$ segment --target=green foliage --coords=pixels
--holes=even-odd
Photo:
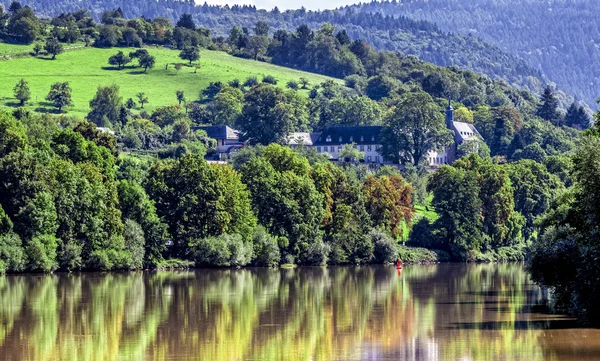
[[[377,230],[373,229],[365,236],[373,245],[373,255],[375,263],[388,263],[395,262],[398,257],[398,247],[397,243],[394,239],[390,237],[384,232]],[[403,257],[402,260],[406,260]]]
[[[190,253],[197,266],[239,267],[244,266],[251,262],[253,251],[252,246],[249,242],[245,242],[240,235],[235,235],[223,234],[218,236],[200,239],[194,241],[189,244]]]
[[[240,234],[244,240],[248,240],[256,223],[256,219],[253,214],[250,205],[250,196],[246,187],[241,181],[239,175],[228,166],[209,166],[201,156],[195,155],[186,155],[174,161],[157,162],[150,170],[146,187],[151,198],[156,201],[157,214],[165,220],[174,239],[175,243],[174,250],[176,255],[184,255],[188,244],[193,240],[201,239],[225,233],[234,234]]]
[[[305,130],[307,126],[308,116],[305,99],[301,97],[295,92],[285,92],[280,89],[268,84],[263,84],[253,88],[245,96],[245,100],[243,108],[237,124],[239,129],[242,133],[242,139],[247,141],[251,144],[260,144],[267,145],[273,143],[285,143],[290,133],[297,131]]]
[[[129,219],[126,219],[124,223],[124,233],[123,233],[126,249],[131,255],[131,260],[130,267],[134,269],[140,269],[143,267],[145,258],[144,251],[145,253],[145,235],[141,225],[136,222]]]
[[[116,84],[109,86],[102,86],[98,87],[96,95],[90,102],[91,111],[87,114],[87,120],[99,126],[108,127],[119,123],[120,115],[120,111],[122,107],[122,98],[119,94],[119,88]]]
[[[24,79],[20,79],[13,89],[14,95],[14,97],[18,100],[19,100],[21,106],[22,106],[30,99],[31,95],[30,90],[28,84]]]
[[[59,241],[52,235],[41,235],[33,238],[28,242],[25,248],[25,251],[29,259],[28,266],[32,271],[52,272],[58,268],[57,255],[57,250]]]
[[[200,53],[199,48],[190,46],[183,49],[180,54],[179,57],[184,60],[188,60],[190,65],[195,61],[199,60],[200,58]]]
[[[434,105],[430,96],[425,93],[409,93],[403,98],[398,103],[390,112],[385,121],[384,129],[382,133],[382,147],[379,154],[397,163],[411,163],[416,166],[424,161],[428,151],[432,149],[438,149],[446,145],[450,145],[452,141],[452,134],[446,127],[438,107]]]
[[[51,55],[53,60],[56,59],[56,56],[64,51],[62,44],[55,38],[48,38],[46,41],[44,48],[47,53]]]
[[[129,56],[125,55],[122,51],[119,51],[118,53],[112,56],[108,59],[108,63],[111,65],[116,65],[120,71],[126,64],[130,63],[132,60]]]
[[[46,100],[51,101],[60,113],[64,106],[65,107],[73,105],[71,98],[71,94],[72,90],[70,87],[68,82],[64,82],[62,83],[56,83],[52,85],[50,91],[46,97]]]
[[[261,226],[258,226],[255,231],[252,237],[252,242],[254,249],[253,265],[265,267],[275,267],[279,265],[280,261],[280,252],[278,243],[276,238],[268,234],[265,228]]]

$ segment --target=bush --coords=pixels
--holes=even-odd
[[[14,233],[11,232],[6,234],[0,235],[0,274],[8,272],[14,272],[23,270],[25,263],[25,258],[21,244],[20,238]]]
[[[330,247],[323,240],[319,238],[309,245],[307,253],[303,257],[303,263],[309,265],[323,265],[327,264],[328,257],[330,252]]]
[[[260,226],[255,231],[252,239],[254,248],[254,257],[253,264],[257,266],[266,267],[276,267],[280,261],[280,251],[276,238],[268,234],[264,227]]]
[[[299,89],[299,85],[296,81],[292,80],[291,80],[287,83],[286,87],[293,90],[297,90]]]
[[[366,236],[374,246],[373,257],[374,255],[374,262],[379,263],[388,263],[396,261],[398,255],[397,250],[397,244],[395,240],[390,237],[384,232],[380,230],[373,229]]]
[[[56,253],[58,245],[58,241],[54,235],[43,235],[32,238],[25,249],[29,258],[29,268],[34,271],[52,272],[58,268],[57,257]]]
[[[256,77],[248,77],[243,84],[243,86],[248,87],[253,87],[259,84],[259,83]]]
[[[442,261],[438,255],[437,251],[430,250],[423,248],[417,248],[402,246],[398,246],[398,256],[402,262],[417,263],[435,263],[448,260],[447,255],[445,252],[441,252],[441,254],[446,256]]]
[[[141,226],[136,222],[127,218],[124,223],[125,223],[124,235],[126,248],[131,254],[131,268],[136,269],[140,269],[143,267],[145,248],[145,237],[144,232]]]
[[[275,85],[277,84],[277,81],[275,77],[271,75],[266,75],[268,76],[264,76],[262,82],[265,83]]]
[[[216,237],[209,237],[192,242],[189,246],[191,255],[196,264],[200,266],[235,267],[245,266],[251,262],[253,250],[251,244],[244,243],[240,235],[230,235],[224,234]]]

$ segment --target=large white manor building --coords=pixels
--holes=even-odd
[[[353,144],[355,149],[364,154],[364,162],[375,164],[388,164],[392,163],[379,154],[381,143],[380,135],[384,127],[378,126],[332,126],[324,129],[320,132],[311,133],[303,132],[292,133],[288,138],[288,145],[293,148],[304,147],[311,147],[320,153],[326,154],[333,160],[340,160],[339,154],[346,145]],[[473,124],[454,121],[454,109],[449,104],[446,110],[446,127],[454,132],[454,144],[444,147],[441,151],[430,150],[427,155],[428,166],[438,166],[444,164],[450,164],[457,159],[457,149],[460,144],[482,138]],[[215,126],[197,127],[206,131],[209,137],[216,139],[219,159],[225,158],[245,145],[239,139],[239,132],[223,125]]]
[[[322,132],[314,133],[294,133],[290,135],[288,143],[293,148],[302,146],[315,148],[320,153],[328,154],[331,159],[339,161],[339,154],[345,145],[355,143],[354,148],[364,154],[364,163],[389,164],[390,162],[380,155],[381,142],[380,137],[383,127],[379,126],[334,126],[325,128]],[[444,164],[450,164],[457,159],[457,149],[460,144],[482,138],[473,124],[454,121],[454,109],[449,104],[446,110],[446,127],[454,132],[454,140],[453,144],[442,148],[440,151],[430,150],[427,155],[427,161],[430,166],[436,166]]]

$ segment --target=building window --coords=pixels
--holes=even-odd
[[[331,136],[327,136],[326,138],[326,142],[331,142],[332,140]]]
[[[368,162],[371,162],[372,161],[372,157],[370,156],[368,156],[367,159]]]
[[[360,151],[363,152],[364,152],[364,145],[361,145],[360,147]]]
[[[342,146],[338,146],[338,152],[342,150]]]
[[[317,152],[321,153],[319,152],[321,152],[321,147],[317,147]]]
[[[324,152],[328,152],[328,148],[326,145],[324,148]]]
[[[377,163],[381,162],[379,160],[379,156],[375,156],[375,162]]]
[[[353,146],[354,149],[358,149],[358,146],[356,145]]]
[[[371,149],[371,145],[367,145],[367,151],[370,152],[371,152],[372,148]]]

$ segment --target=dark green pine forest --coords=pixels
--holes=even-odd
[[[600,10],[600,2],[587,0],[556,1],[526,0],[500,0],[496,1],[482,0],[465,1],[459,0],[394,0],[390,1],[365,3],[355,6],[350,6],[342,11],[353,13],[376,13],[399,17],[408,17],[417,21],[429,21],[435,23],[442,31],[464,36],[472,35],[512,55],[524,60],[529,66],[541,70],[546,77],[566,91],[593,106],[600,93],[600,50],[598,46],[600,31],[597,15]]]

